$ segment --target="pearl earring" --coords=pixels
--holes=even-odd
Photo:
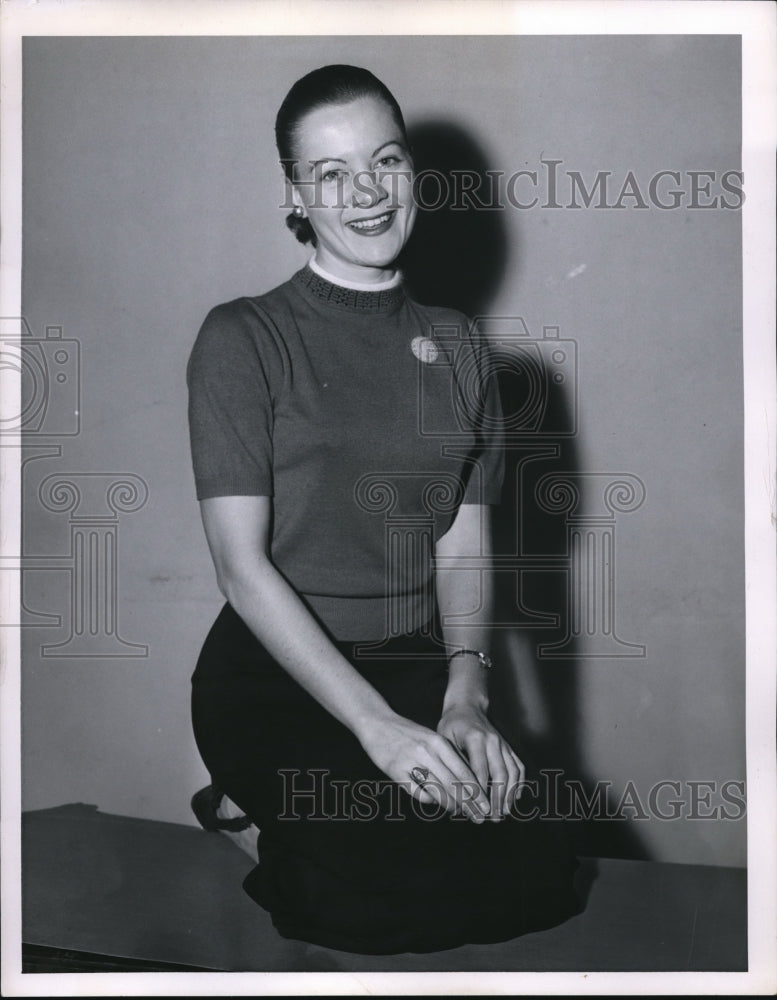
[[[293,210],[293,215],[297,218],[302,218],[304,213],[302,206],[296,205]]]

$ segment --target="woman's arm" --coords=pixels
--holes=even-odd
[[[462,648],[489,654],[494,598],[493,571],[489,568],[468,568],[467,557],[489,557],[491,553],[490,506],[464,503],[459,508],[453,523],[435,546],[437,599],[443,626],[443,634],[449,655]],[[525,776],[525,766],[488,719],[488,672],[474,655],[464,654],[450,660],[449,679],[438,730],[465,755],[480,784],[484,787],[490,786],[492,817],[507,814]],[[446,617],[467,615],[466,624],[446,623]]]
[[[201,500],[202,517],[221,592],[257,638],[282,667],[330,713],[352,731],[374,763],[393,780],[410,786],[414,797],[428,803],[438,802],[451,811],[461,811],[462,795],[457,795],[457,783],[477,784],[470,768],[444,737],[397,714],[370,683],[339,653],[296,593],[268,557],[272,503],[268,496],[233,496]],[[490,803],[481,788],[473,803],[464,801],[463,812],[478,823],[490,811]],[[410,770],[417,766],[427,768],[436,780],[422,787],[411,782]]]

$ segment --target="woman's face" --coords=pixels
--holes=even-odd
[[[317,237],[316,259],[320,265],[338,277],[362,281],[379,280],[385,277],[410,235],[416,214],[413,193],[412,163],[405,139],[387,104],[378,98],[364,97],[348,103],[321,107],[309,113],[302,120],[297,131],[295,145],[296,162],[292,192],[294,204],[302,207]]]

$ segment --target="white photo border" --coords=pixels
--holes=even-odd
[[[742,37],[743,167],[747,197],[743,207],[743,351],[745,390],[745,489],[749,972],[736,973],[242,973],[23,974],[21,970],[19,635],[16,629],[0,628],[0,687],[2,694],[2,992],[4,996],[293,995],[429,994],[773,994],[777,988],[777,911],[774,894],[777,877],[777,797],[775,793],[775,711],[777,646],[775,575],[775,449],[777,389],[775,385],[775,147],[777,143],[777,7],[759,2],[630,0],[537,0],[478,0],[326,0],[326,18],[321,18],[322,0],[49,0],[5,0],[0,3],[0,152],[2,240],[0,316],[21,316],[21,52],[23,36],[105,35],[126,36],[509,34],[531,35],[734,34]],[[0,450],[0,561],[7,566],[20,553],[20,442]],[[5,586],[0,592],[0,620],[19,621],[19,594]],[[19,413],[20,388],[5,381],[0,414]]]

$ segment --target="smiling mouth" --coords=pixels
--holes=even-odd
[[[395,213],[394,210],[373,218],[353,221],[346,224],[351,228],[360,234],[371,235],[376,235],[385,231],[389,228],[393,221]]]

